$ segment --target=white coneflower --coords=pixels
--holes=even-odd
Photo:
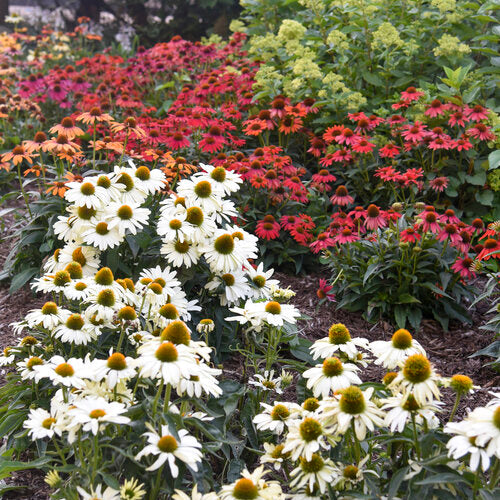
[[[198,491],[196,483],[190,495],[185,493],[180,490],[175,490],[175,494],[172,496],[172,500],[218,500],[219,498],[217,494],[213,492],[203,494]]]
[[[190,223],[186,221],[186,213],[178,212],[168,217],[162,216],[158,222],[157,227],[157,232],[166,242],[171,241],[179,241],[190,240],[194,229]]]
[[[43,376],[48,378],[55,384],[60,384],[67,387],[83,388],[85,384],[83,380],[86,374],[86,369],[82,360],[78,358],[72,358],[65,360],[62,356],[56,355],[49,360],[49,362],[45,363],[39,367],[40,372]]]
[[[175,267],[190,267],[198,262],[200,255],[198,246],[187,240],[181,241],[177,240],[173,241],[165,242],[160,249],[161,254],[165,255],[167,261]]]
[[[131,204],[131,205],[116,203],[111,203],[106,207],[105,216],[108,226],[110,230],[116,227],[121,235],[123,235],[128,231],[132,234],[136,234],[144,226],[148,224],[149,217],[150,213],[149,209],[139,207],[139,205]]]
[[[201,180],[209,178],[214,185],[216,190],[224,194],[228,195],[241,189],[239,185],[243,182],[241,176],[232,171],[227,170],[222,166],[215,167],[211,165],[200,163],[199,166],[204,172],[198,172],[192,176],[194,178],[198,178]]]
[[[150,169],[143,165],[138,167],[137,167],[133,173],[134,182],[139,190],[141,190],[149,194],[154,194],[154,193],[162,190],[166,185],[166,178],[164,173],[159,169]]]
[[[261,402],[260,405],[264,408],[263,412],[258,414],[253,418],[253,422],[258,430],[269,430],[273,433],[278,435],[282,434],[285,428],[285,424],[292,420],[301,416],[301,408],[298,404],[286,402],[275,401],[273,405],[266,404]]]
[[[236,316],[226,317],[226,321],[237,321],[240,325],[245,325],[250,322],[250,325],[254,330],[258,332],[262,329],[263,319],[262,314],[257,310],[254,302],[250,299],[245,302],[244,307],[235,307],[229,308],[230,311],[236,313]]]
[[[55,435],[61,436],[65,426],[60,417],[59,418],[55,412],[49,412],[42,408],[38,408],[34,409],[31,409],[23,424],[24,428],[29,429],[28,434],[33,440],[42,439],[47,437],[51,438]]]
[[[85,491],[84,489],[77,485],[77,490],[80,496],[80,500],[120,500],[120,492],[108,486],[103,491],[103,485],[98,485],[94,490],[93,486],[89,492]]]
[[[33,380],[37,382],[43,378],[43,374],[40,370],[40,367],[46,362],[40,357],[36,356],[32,356],[21,361],[16,364],[17,367],[23,380]]]
[[[264,321],[273,326],[283,326],[284,323],[295,324],[298,317],[300,317],[300,313],[292,304],[281,304],[276,301],[268,301],[264,302],[259,302],[255,303],[256,310],[261,314]]]
[[[64,267],[73,262],[77,262],[81,265],[83,276],[87,277],[93,275],[100,268],[100,251],[92,246],[83,246],[78,244],[68,243],[61,249],[58,257],[60,265]]]
[[[64,322],[71,313],[67,310],[58,308],[57,304],[49,301],[44,304],[41,309],[36,309],[32,310],[26,315],[25,320],[29,327],[41,326],[46,329],[52,330],[57,326]]]
[[[369,341],[364,338],[351,338],[350,332],[345,325],[340,323],[331,325],[328,337],[318,340],[312,345],[310,349],[313,359],[326,358],[336,355],[342,354],[352,360],[356,359],[359,354],[359,348],[368,348]]]
[[[66,320],[65,322],[57,327],[54,332],[54,336],[63,342],[78,345],[85,345],[97,337],[95,328],[91,325],[87,324],[83,317],[79,314],[71,314]]]
[[[251,473],[246,469],[241,473],[242,477],[236,481],[229,485],[224,485],[219,494],[221,500],[242,500],[246,499],[259,500],[284,500],[285,496],[282,491],[281,486],[275,481],[267,481],[263,478],[267,473],[262,465]]]
[[[486,451],[492,456],[494,453],[500,459],[500,405],[498,402],[495,404],[491,404],[485,407],[480,407],[476,408],[468,415],[467,420],[470,425],[470,431],[471,435],[476,436],[476,441],[479,446],[486,446]]]
[[[283,392],[281,388],[281,377],[274,378],[274,370],[267,371],[266,369],[263,375],[259,374],[255,374],[252,379],[249,380],[248,383],[255,386],[264,391],[274,392],[278,394],[282,394]]]
[[[335,392],[353,385],[363,383],[356,373],[360,369],[352,363],[347,363],[343,364],[336,356],[325,359],[323,363],[305,371],[302,376],[307,379],[307,387],[312,390],[315,397],[321,396],[325,398],[329,396],[331,392]]]
[[[307,460],[311,460],[314,453],[318,452],[322,448],[326,450],[328,446],[326,436],[327,432],[323,424],[320,420],[318,415],[306,416],[304,418],[295,420],[289,422],[289,430],[284,444],[283,453],[291,452],[291,459],[295,461],[302,456]]]
[[[217,229],[211,240],[200,247],[200,251],[205,258],[213,273],[225,273],[230,272],[236,269],[241,269],[246,259],[238,249],[233,235],[222,229]]]
[[[139,482],[135,477],[131,479],[126,479],[123,484],[120,488],[120,498],[123,500],[141,500],[147,493],[145,489],[143,484]]]
[[[130,423],[130,418],[121,415],[127,411],[126,405],[115,401],[109,402],[102,398],[86,398],[73,401],[72,406],[68,411],[68,416],[71,420],[70,427],[75,427],[80,428],[85,432],[90,432],[95,435],[98,433],[99,429],[107,424],[112,423],[122,425]]]
[[[105,189],[90,182],[85,180],[82,182],[70,182],[66,184],[67,190],[64,195],[67,201],[78,207],[83,206],[96,209],[110,202],[109,195]]]
[[[254,298],[271,298],[271,290],[273,286],[279,286],[279,281],[275,279],[270,279],[274,272],[274,269],[269,269],[265,272],[262,261],[255,270],[249,263],[245,264],[245,268],[247,272],[254,289]]]
[[[65,297],[69,300],[77,301],[82,302],[87,300],[91,291],[91,290],[86,282],[82,281],[73,281],[63,292]]]
[[[99,359],[95,359],[93,362],[93,367],[94,369],[93,380],[100,381],[104,380],[108,387],[112,389],[122,380],[128,380],[136,375],[136,371],[133,358],[127,357],[120,353],[110,351],[108,359],[103,360]]]
[[[217,229],[217,226],[211,215],[205,214],[201,207],[195,206],[188,206],[185,210],[186,220],[191,226],[191,234],[190,236],[193,242],[198,243],[203,243],[207,238],[211,238]]]
[[[299,466],[292,470],[291,473],[292,480],[290,484],[291,488],[298,489],[306,486],[311,490],[317,485],[320,493],[324,494],[333,477],[338,474],[338,469],[330,459],[323,459],[318,453],[314,453],[309,460],[303,457],[299,457]]]
[[[83,241],[89,245],[95,246],[101,251],[118,246],[124,240],[124,236],[119,231],[117,226],[112,227],[104,220],[97,220],[97,219],[89,224],[89,229],[82,233]]]
[[[64,270],[60,270],[53,274],[45,274],[39,278],[34,280],[31,285],[33,289],[37,291],[46,293],[55,292],[55,293],[64,292],[65,288],[70,286],[71,280],[70,273]]]
[[[163,342],[157,346],[154,343],[141,345],[141,356],[136,360],[136,364],[140,369],[140,374],[142,377],[155,378],[161,378],[164,382],[176,386],[182,378],[189,378],[193,375],[196,375],[196,361],[187,348],[181,348],[185,346],[176,346],[171,342]]]
[[[177,189],[179,196],[184,197],[191,202],[189,204],[197,205],[205,212],[211,213],[221,209],[222,205],[221,196],[222,192],[216,182],[206,178],[202,180],[196,179],[182,179],[179,183]]]
[[[192,367],[195,373],[188,378],[186,377],[181,378],[176,386],[176,391],[180,397],[186,393],[190,398],[201,398],[202,394],[205,393],[214,397],[219,397],[223,394],[223,390],[220,387],[216,376],[220,375],[222,371],[218,369],[212,368],[202,363],[199,363]]]
[[[361,441],[365,439],[367,430],[373,431],[375,426],[382,427],[384,424],[385,413],[381,410],[370,400],[374,391],[373,387],[363,391],[358,386],[352,386],[342,390],[340,395],[334,397],[324,402],[323,411],[323,415],[327,422],[332,424],[336,424],[338,434],[344,434],[348,429],[353,421],[354,429],[357,438]]]
[[[382,410],[388,410],[385,419],[385,425],[391,429],[391,432],[402,432],[407,424],[411,421],[412,415],[426,421],[432,428],[432,423],[436,412],[440,411],[439,406],[440,402],[429,402],[422,404],[418,403],[412,394],[399,394],[395,396],[387,398],[381,400]]]
[[[278,471],[280,470],[283,463],[289,457],[289,453],[283,455],[284,444],[280,444],[276,445],[271,443],[264,442],[263,445],[265,452],[260,458],[261,465],[267,463],[272,464],[275,470]]]
[[[148,193],[147,189],[135,175],[135,168],[115,166],[114,169],[114,173],[116,177],[116,184],[123,184],[123,190],[120,195],[121,202],[125,204],[134,204],[141,205],[146,200]]]
[[[121,199],[121,195],[125,188],[124,184],[115,182],[117,181],[117,176],[113,173],[109,174],[102,174],[94,176],[90,176],[85,179],[89,181],[105,190],[108,193],[110,201],[118,201]]]
[[[392,391],[400,391],[411,392],[414,396],[417,402],[423,404],[427,402],[431,402],[434,398],[440,399],[440,392],[438,386],[441,377],[436,373],[428,359],[422,354],[415,354],[406,358],[406,361],[399,363],[401,370],[388,387]]]
[[[15,352],[11,347],[8,347],[4,348],[2,353],[0,356],[0,366],[7,366],[12,364],[15,360]]]
[[[111,288],[104,288],[95,292],[88,298],[87,302],[89,305],[86,310],[86,315],[89,316],[95,315],[97,321],[102,320],[108,322],[112,320],[115,313],[124,306],[116,292]]]
[[[183,429],[177,431],[177,438],[172,435],[168,425],[162,425],[160,433],[158,433],[153,430],[144,434],[147,438],[148,445],[143,448],[135,457],[138,460],[145,456],[153,455],[158,457],[152,465],[146,468],[147,471],[153,471],[158,469],[167,461],[172,477],[177,478],[179,470],[176,464],[176,459],[180,460],[196,472],[198,468],[198,463],[202,461],[201,445],[196,439]]]
[[[398,329],[393,335],[391,341],[375,341],[370,343],[369,348],[377,358],[374,364],[381,365],[390,370],[398,366],[399,362],[404,362],[408,357],[414,354],[421,354],[425,356],[425,352],[421,345],[415,340],[413,338],[408,330],[404,329]]]
[[[219,296],[220,304],[223,306],[239,303],[241,299],[245,299],[253,293],[249,286],[242,271],[238,270],[235,270],[230,273],[226,273],[219,276],[216,276],[210,281],[205,284],[206,289],[213,292],[222,291]]]

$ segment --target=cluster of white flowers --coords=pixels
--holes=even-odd
[[[378,474],[365,466],[370,454],[359,456],[358,463],[350,464],[335,462],[329,458],[329,450],[336,447],[346,433],[360,442],[364,441],[368,432],[386,428],[393,432],[402,433],[408,425],[419,431],[440,426],[436,414],[441,407],[439,386],[451,386],[459,393],[470,392],[474,386],[469,378],[461,375],[448,379],[436,374],[421,345],[404,328],[396,331],[391,340],[370,342],[363,338],[352,338],[344,324],[333,324],[327,337],[317,341],[309,348],[314,359],[322,358],[323,362],[303,373],[308,388],[312,390],[314,396],[305,400],[301,405],[291,402],[276,401],[272,404],[261,403],[263,411],[254,417],[254,423],[259,431],[272,432],[276,440],[264,444],[265,452],[260,462],[272,464],[278,471],[286,461],[296,464],[291,473],[292,498],[320,497],[326,493],[329,486],[339,490],[348,489],[362,481],[366,474]],[[491,456],[500,457],[500,399],[498,394],[485,408],[477,408],[461,424],[450,423],[445,428],[445,432],[457,434],[447,445],[454,459],[470,453],[472,470],[476,470],[481,460],[484,471],[489,467]],[[360,367],[366,367],[370,356],[375,356],[375,363],[389,369],[399,367],[399,372],[388,372],[384,378],[385,396],[375,395],[374,388],[361,389],[362,380],[358,375]]]
[[[197,298],[189,299],[183,288],[182,271],[196,264],[202,265],[208,277],[204,286],[207,292],[217,298],[222,306],[244,304],[251,311],[252,321],[277,326],[295,322],[298,313],[291,305],[280,303],[292,297],[293,292],[279,288],[279,282],[271,278],[273,270],[265,271],[261,263],[256,268],[248,261],[257,257],[257,238],[231,223],[237,213],[233,203],[224,198],[239,188],[240,177],[222,168],[203,165],[201,172],[179,182],[177,191],[162,202],[157,232],[164,242],[160,252],[174,269],[165,264],[142,270],[135,281],[128,277],[117,280],[111,269],[101,265],[101,253],[119,246],[127,236],[136,234],[149,224],[150,210],[142,206],[148,198],[164,188],[165,178],[161,170],[137,167],[130,161],[127,167],[115,167],[112,173],[84,177],[81,182],[71,182],[65,195],[68,215],[60,216],[54,227],[55,234],[65,243],[44,265],[45,274],[31,284],[35,290],[52,294],[53,299],[28,313],[23,320],[12,325],[17,333],[30,332],[14,347],[8,348],[0,358],[0,365],[15,365],[22,380],[42,385],[52,394],[49,408],[31,407],[24,424],[31,439],[59,439],[76,446],[87,436],[100,437],[110,426],[126,428],[132,425],[139,404],[137,388],[156,387],[157,398],[153,404],[153,417],[160,397],[163,401],[163,411],[180,414],[185,419],[211,420],[209,416],[184,405],[180,409],[170,401],[171,390],[184,399],[218,397],[223,393],[217,380],[222,371],[210,365],[211,347],[192,338],[192,314],[202,310]],[[149,472],[166,465],[174,479],[179,473],[179,461],[196,471],[202,459],[201,442],[183,428],[148,423],[148,417],[143,414],[148,431],[143,434],[145,443],[135,457]],[[262,498],[280,495],[281,487],[263,479],[265,472],[259,468],[251,474],[246,470],[235,491],[250,481],[259,491],[266,490]],[[81,498],[93,498],[102,494],[107,498],[130,498],[113,488],[92,484],[90,492],[78,487]],[[207,336],[216,326],[211,319],[202,319],[195,330]],[[142,498],[145,490],[133,481],[123,485],[122,490],[139,492],[135,498]],[[61,479],[53,471],[46,481],[55,487]],[[227,486],[220,492],[221,498],[231,498],[232,487]],[[110,350],[103,356],[102,343]]]

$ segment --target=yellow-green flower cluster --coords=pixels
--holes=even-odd
[[[347,36],[343,32],[339,30],[332,30],[328,35],[327,39],[327,43],[335,48],[336,51],[340,52],[344,52],[349,48],[349,44],[347,40]]]
[[[300,58],[295,61],[292,68],[293,74],[304,78],[311,79],[318,79],[323,76],[319,66],[315,62],[310,59],[306,58]]]
[[[307,87],[307,83],[305,79],[300,77],[295,78],[286,80],[283,84],[283,91],[286,96],[296,99],[299,98],[301,90],[305,90]]]
[[[266,35],[262,36],[255,36],[250,38],[250,44],[249,53],[254,56],[256,56],[264,61],[268,61],[273,58],[276,54],[277,50],[281,47],[281,44],[277,37],[271,33],[267,33]]]
[[[246,27],[243,22],[237,19],[233,19],[230,24],[229,26],[229,30],[234,33],[237,32],[246,32]]]
[[[281,87],[281,83],[284,77],[278,72],[274,66],[270,65],[262,65],[256,73],[255,76],[255,87],[259,90],[265,90],[272,91],[276,87]]]
[[[488,183],[492,190],[496,192],[500,191],[500,169],[497,169],[492,172],[488,174]]]
[[[434,48],[433,52],[436,57],[443,56],[448,57],[459,56],[467,54],[471,52],[470,48],[467,44],[461,43],[458,37],[452,36],[445,33],[438,41],[438,47]]]
[[[306,30],[304,26],[295,20],[285,19],[282,23],[279,29],[278,34],[278,38],[281,42],[285,43],[292,40],[300,40],[304,37]]]
[[[403,40],[400,38],[398,30],[389,22],[383,22],[373,34],[373,48],[378,49],[385,50],[386,48],[391,46],[400,47],[403,45]]]
[[[432,0],[431,5],[436,8],[442,13],[444,13],[450,11],[454,11],[456,7],[456,0]]]
[[[299,0],[299,4],[304,7],[314,12],[317,12],[323,10],[325,6],[325,4],[323,0]]]

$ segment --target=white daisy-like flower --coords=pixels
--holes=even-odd
[[[49,301],[44,304],[41,309],[32,309],[25,317],[26,324],[31,328],[36,326],[40,326],[51,331],[57,326],[64,322],[71,313],[67,310],[58,308],[56,303]]]
[[[177,189],[178,195],[187,199],[190,203],[200,207],[205,212],[212,213],[222,208],[222,203],[221,196],[223,192],[217,182],[213,180],[205,178],[201,180],[194,178],[189,179],[182,179],[179,183]]]
[[[65,288],[64,292],[64,296],[69,300],[83,302],[87,300],[91,291],[88,285],[85,281],[72,281],[69,286]]]
[[[178,475],[179,470],[176,464],[176,459],[180,460],[196,472],[198,468],[198,463],[202,461],[201,444],[184,429],[177,431],[177,437],[173,436],[168,425],[162,425],[160,433],[155,432],[153,429],[143,435],[147,437],[148,444],[134,457],[138,460],[145,456],[151,455],[158,456],[155,462],[145,470],[149,471],[153,471],[158,469],[167,461],[171,474],[175,479]]]
[[[60,417],[58,417],[56,412],[53,411],[49,412],[42,408],[37,408],[35,409],[31,409],[23,424],[24,428],[29,429],[28,434],[33,440],[42,439],[47,437],[51,439],[54,435],[61,436],[64,429],[64,425]]]
[[[124,305],[120,297],[113,288],[102,288],[104,289],[93,291],[85,303],[91,304],[86,309],[87,318],[94,315],[97,321],[101,320],[109,322],[113,319],[115,312],[122,308]]]
[[[94,370],[93,379],[97,381],[102,381],[103,379],[110,389],[113,389],[121,380],[128,380],[132,378],[136,375],[136,370],[134,366],[134,359],[126,356],[118,352],[114,352],[110,351],[108,359],[104,360],[96,359],[93,362],[93,366]]]
[[[106,207],[105,216],[110,230],[116,227],[121,235],[125,234],[127,230],[132,234],[136,234],[144,226],[148,224],[150,210],[145,208],[141,208],[137,205],[129,205],[117,203],[111,203]]]
[[[222,370],[212,368],[203,363],[197,363],[193,368],[194,374],[187,378],[185,377],[181,378],[176,386],[176,391],[179,396],[186,394],[191,398],[201,398],[202,394],[205,393],[214,397],[218,397],[222,395],[223,391],[220,387],[216,377],[222,373]]]
[[[37,382],[43,378],[43,374],[40,370],[40,367],[46,362],[40,357],[36,356],[32,356],[21,361],[16,364],[17,367],[23,380],[33,380]]]
[[[6,366],[10,365],[14,362],[15,358],[15,351],[10,347],[5,347],[0,358],[0,366]]]
[[[139,482],[135,477],[131,479],[126,479],[120,488],[120,498],[124,500],[141,500],[147,493],[145,489],[143,484]]]
[[[168,217],[162,216],[158,222],[157,227],[157,232],[166,242],[171,241],[179,241],[190,240],[194,229],[190,223],[186,221],[187,213],[178,211],[175,213]]]
[[[122,425],[130,423],[130,418],[122,415],[128,410],[124,404],[117,402],[109,402],[101,397],[96,398],[86,398],[73,401],[71,408],[68,411],[68,415],[71,419],[70,427],[76,427],[81,428],[85,432],[90,432],[95,435],[98,433],[99,429],[109,423]]]
[[[97,186],[99,186],[107,192],[109,196],[110,201],[118,201],[121,199],[121,195],[125,188],[124,184],[116,182],[117,176],[113,173],[108,174],[102,174],[94,176],[90,176],[85,179],[91,182]]]
[[[322,364],[317,365],[313,368],[307,370],[303,373],[303,377],[307,379],[307,387],[312,390],[315,397],[321,397],[325,398],[329,396],[331,392],[335,392],[353,385],[359,384],[363,383],[356,373],[359,369],[354,363],[343,363],[336,357],[331,357],[324,360]]]
[[[310,349],[313,359],[326,358],[336,355],[345,355],[348,359],[353,360],[357,358],[359,354],[359,348],[368,348],[369,341],[364,338],[351,338],[350,332],[345,325],[340,323],[331,325],[328,337],[319,340],[313,343]]]
[[[175,267],[190,267],[198,262],[200,256],[199,249],[197,245],[187,240],[181,241],[177,240],[175,241],[168,241],[163,244],[160,250],[161,254],[165,255],[167,261]]]
[[[108,486],[105,490],[102,489],[104,485],[98,485],[95,489],[91,488],[90,492],[86,492],[84,489],[77,485],[77,490],[80,496],[81,500],[120,500],[120,492]]]
[[[84,246],[73,243],[67,243],[60,251],[58,258],[60,265],[64,267],[72,262],[78,262],[82,267],[83,276],[93,276],[100,266],[100,251],[92,246]]]
[[[135,176],[136,168],[114,166],[114,174],[116,178],[116,183],[124,186],[123,190],[120,195],[120,201],[124,204],[132,204],[141,205],[146,199],[148,195],[148,191],[146,186],[144,186],[140,179]]]
[[[221,500],[240,500],[243,498],[251,498],[254,500],[283,500],[287,497],[283,493],[280,485],[275,481],[268,481],[263,478],[267,473],[262,465],[250,473],[246,468],[242,473],[240,479],[229,485],[224,485],[219,494]]]
[[[99,186],[96,186],[95,184],[84,179],[84,182],[70,182],[66,184],[67,190],[64,195],[67,201],[78,207],[85,206],[88,208],[92,208],[97,209],[107,204],[110,200],[109,195],[106,190]]]
[[[38,368],[43,377],[47,377],[55,384],[60,384],[67,387],[83,388],[85,384],[83,380],[86,377],[87,369],[82,359],[76,358],[72,358],[65,360],[62,356],[56,355],[51,358],[49,362],[45,363]]]
[[[198,491],[196,483],[190,495],[186,494],[180,490],[175,490],[175,494],[172,496],[172,500],[218,500],[219,498],[217,494],[213,492],[203,494]]]
[[[419,417],[427,422],[432,424],[436,412],[440,411],[439,402],[428,402],[420,405],[415,399],[411,393],[409,394],[401,394],[380,400],[382,405],[381,409],[388,411],[385,417],[385,425],[391,429],[391,432],[403,432],[404,428],[411,421],[412,413],[415,417]]]
[[[242,325],[249,323],[251,328],[258,332],[261,330],[263,322],[263,317],[257,310],[253,301],[250,299],[245,302],[244,307],[237,307],[229,308],[230,311],[236,313],[236,316],[226,317],[226,321],[236,321]]]
[[[89,224],[89,229],[82,233],[82,237],[84,242],[97,248],[102,251],[106,250],[108,248],[113,248],[119,245],[124,239],[124,235],[121,234],[117,226],[111,227],[109,225],[105,220],[100,220],[96,219]]]
[[[275,392],[277,394],[282,394],[281,384],[282,382],[281,377],[274,378],[274,370],[267,371],[265,370],[264,375],[256,374],[247,382],[251,385],[258,387],[262,390],[271,392]]]
[[[190,237],[192,241],[199,244],[203,243],[206,239],[211,238],[217,229],[217,225],[212,216],[204,212],[200,206],[188,206],[182,210],[185,210],[186,220],[191,226],[191,232]]]
[[[265,452],[260,458],[261,464],[271,463],[276,471],[280,470],[282,465],[284,461],[288,456],[287,454],[283,455],[284,444],[280,444],[276,445],[271,443],[264,442],[263,445]]]
[[[225,230],[221,229],[217,229],[211,239],[200,246],[200,251],[205,258],[213,273],[226,273],[242,267],[247,258],[240,250],[233,235]]]
[[[273,405],[271,405],[264,403],[260,403],[264,410],[263,412],[256,415],[253,420],[258,430],[269,430],[273,433],[278,435],[282,434],[285,428],[285,424],[288,424],[292,419],[300,418],[302,409],[298,404],[286,402],[275,401]]]
[[[303,457],[299,457],[299,466],[292,470],[290,475],[293,478],[290,484],[291,487],[295,489],[300,489],[306,486],[312,491],[317,484],[320,493],[324,494],[333,477],[338,476],[338,469],[330,459],[323,459],[320,454],[314,453],[309,460]]]
[[[295,324],[298,317],[300,317],[300,313],[292,304],[281,304],[276,301],[267,301],[265,302],[259,302],[255,303],[255,307],[259,314],[261,314],[264,321],[273,326],[283,326],[284,323]]]
[[[399,363],[401,370],[388,387],[393,392],[398,391],[411,392],[418,403],[423,404],[430,402],[435,398],[440,400],[440,392],[438,386],[438,382],[440,382],[440,377],[434,370],[428,359],[422,354],[415,354],[410,356],[403,362]]]
[[[172,342],[163,342],[159,345],[153,342],[141,345],[141,356],[136,360],[136,364],[140,369],[140,374],[142,377],[155,378],[161,378],[164,382],[175,386],[180,382],[181,378],[189,378],[193,375],[196,375],[196,359],[191,353],[187,347],[182,345],[175,346]]]
[[[230,273],[226,273],[215,277],[204,285],[206,289],[212,292],[222,291],[219,296],[220,304],[223,306],[239,303],[241,299],[245,299],[252,294],[252,291],[248,284],[242,271],[238,270],[235,270]]]
[[[448,456],[454,459],[459,459],[468,454],[469,454],[469,465],[472,471],[477,471],[480,466],[484,473],[490,468],[491,455],[485,447],[483,443],[481,447],[477,442],[477,438],[471,433],[470,424],[467,418],[461,422],[450,422],[445,425],[443,432],[454,435],[449,440],[446,445],[448,449]]]
[[[71,314],[66,320],[65,322],[57,327],[54,332],[54,336],[63,342],[78,345],[86,345],[97,337],[95,327],[92,325],[88,324],[80,314]]]
[[[374,431],[375,426],[382,427],[384,424],[385,413],[375,405],[371,398],[375,389],[371,387],[364,391],[355,385],[342,390],[340,394],[324,400],[322,403],[322,414],[326,422],[332,425],[336,425],[337,433],[344,434],[354,421],[355,436],[361,441],[365,439],[367,430]]]
[[[326,428],[320,418],[319,414],[305,415],[302,419],[294,419],[289,422],[289,430],[284,443],[283,453],[291,452],[291,459],[295,461],[299,459],[299,457],[303,457],[307,460],[311,460],[314,453],[317,453],[321,448],[328,449],[327,435],[331,434],[331,430]]]
[[[38,292],[48,293],[52,292],[57,293],[64,292],[65,288],[70,286],[72,280],[68,271],[63,270],[59,270],[53,274],[45,274],[39,278],[34,280],[31,285],[34,290]]]
[[[500,404],[476,408],[468,415],[467,420],[470,426],[470,436],[475,436],[477,446],[486,446],[487,453],[491,456],[494,454],[497,458],[500,458]]]
[[[165,187],[166,179],[165,174],[159,169],[151,169],[143,165],[136,168],[133,174],[134,182],[139,189],[149,194],[153,194],[156,192],[161,191]],[[132,165],[132,162],[128,163]]]
[[[413,338],[408,330],[404,329],[398,329],[393,335],[391,341],[375,341],[370,343],[369,348],[376,357],[375,364],[381,365],[390,370],[398,366],[399,362],[404,362],[408,357],[414,354],[419,354],[426,355],[425,351],[419,343],[415,340]]]
[[[262,262],[255,268],[247,262],[245,268],[247,272],[254,289],[254,298],[271,298],[271,293],[272,287],[276,287],[279,286],[279,280],[274,279],[270,279],[274,272],[274,269],[269,269],[264,272],[264,266]]]
[[[211,182],[215,183],[216,189],[224,194],[228,195],[239,190],[243,181],[240,175],[234,172],[227,170],[223,167],[215,167],[211,165],[200,163],[199,166],[204,172],[198,172],[192,176],[195,178],[204,179],[208,177]]]

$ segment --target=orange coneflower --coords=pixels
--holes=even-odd
[[[109,150],[121,154],[123,150],[123,143],[118,141],[113,141],[112,137],[106,136],[101,140],[93,141],[89,141],[90,147],[95,149],[96,151],[103,150]]]
[[[62,198],[64,197],[64,193],[69,189],[66,186],[66,182],[60,181],[56,181],[52,184],[48,186],[50,187],[45,191],[47,194],[51,194],[55,196],[59,196]]]
[[[286,115],[282,120],[279,127],[279,131],[288,134],[296,132],[302,128],[303,123],[300,117],[290,115]]]
[[[65,135],[69,140],[71,140],[78,136],[83,135],[84,131],[75,125],[74,120],[70,117],[66,117],[61,120],[61,123],[54,126],[49,130],[51,133],[56,134],[56,133]]]
[[[41,165],[35,164],[29,168],[24,171],[24,176],[26,176],[31,173],[33,173],[37,176],[35,177],[39,177],[41,173],[42,173],[46,170]]]
[[[46,141],[43,145],[44,150],[57,153],[74,154],[80,151],[80,146],[74,142],[68,139],[66,135],[60,133],[57,138],[52,138]]]
[[[7,172],[10,171],[10,163],[8,162],[0,162],[0,170],[5,169]]]
[[[43,144],[47,139],[47,138],[46,134],[42,131],[38,131],[35,135],[33,139],[34,140],[29,140],[23,141],[23,145],[27,151],[29,153],[33,153],[33,152],[41,150],[43,148]]]
[[[127,117],[123,123],[113,122],[110,127],[112,132],[114,133],[126,130],[128,133],[133,132],[137,138],[141,138],[146,136],[146,132],[142,128],[137,125],[137,120],[133,117]]]
[[[101,108],[94,106],[87,112],[80,114],[77,118],[78,121],[81,121],[86,124],[90,124],[94,125],[97,122],[104,122],[108,123],[114,120],[109,114],[102,112]]]
[[[3,154],[1,159],[3,163],[4,162],[12,161],[14,165],[18,165],[20,163],[24,160],[28,161],[31,165],[33,162],[31,156],[39,156],[37,155],[32,155],[26,151],[22,145],[17,145],[9,152]]]

